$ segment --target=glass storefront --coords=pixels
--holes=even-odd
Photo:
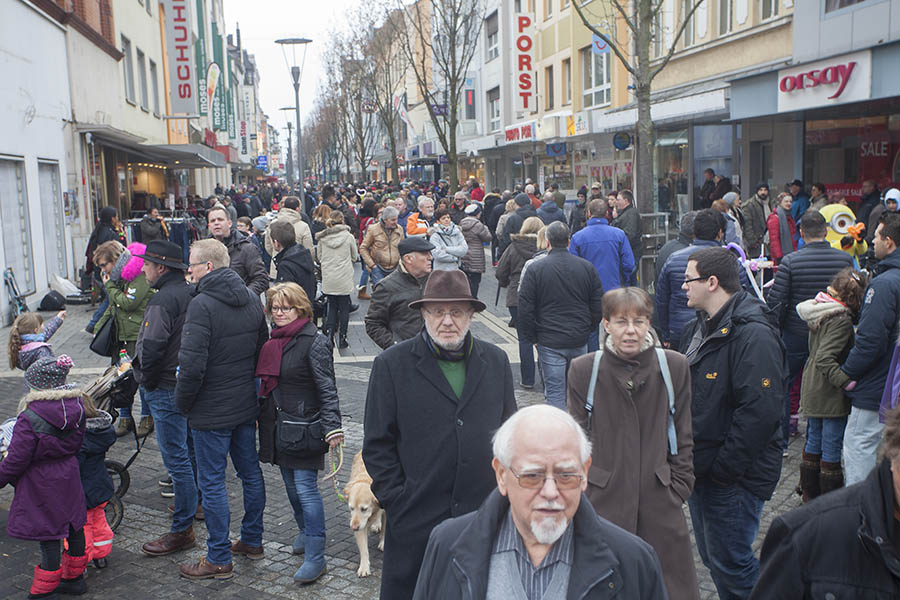
[[[573,159],[571,154],[567,153],[561,156],[551,157],[542,157],[540,161],[540,167],[539,186],[542,191],[548,189],[551,184],[557,183],[562,190],[569,190],[574,189],[574,178]]]
[[[732,159],[733,153],[733,135],[732,125],[698,125],[693,127],[694,144],[693,149],[693,171],[694,195],[698,195],[705,179],[704,171],[711,167],[717,174],[731,179],[734,172]]]
[[[685,129],[673,131],[661,131],[657,133],[654,155],[654,173],[657,184],[656,193],[656,211],[661,212],[668,212],[673,215],[669,223],[677,222],[679,216],[692,209],[691,197],[688,192],[688,177],[689,173],[688,154],[688,139],[689,130]]]

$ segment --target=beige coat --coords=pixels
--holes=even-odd
[[[696,600],[699,596],[690,536],[682,508],[693,488],[693,443],[691,423],[691,390],[689,364],[685,356],[673,351],[665,350],[675,392],[675,420],[678,454],[669,456],[667,439],[668,398],[654,348],[648,348],[632,360],[620,358],[605,344],[595,389],[590,435],[593,447],[586,494],[598,514],[648,542],[658,553],[670,600]],[[573,360],[568,375],[568,411],[587,430],[585,402],[595,353],[589,353]]]
[[[403,229],[398,225],[389,232],[385,230],[382,223],[378,222],[369,226],[359,250],[363,260],[369,269],[377,265],[386,270],[393,270],[399,262],[400,258],[398,246],[404,237]]]
[[[353,265],[358,259],[358,252],[355,238],[347,225],[336,225],[321,231],[317,235],[316,257],[321,266],[322,280],[322,293],[329,295],[350,295],[356,291]]]
[[[313,239],[309,227],[303,220],[299,212],[293,209],[282,207],[278,212],[277,216],[272,222],[280,220],[290,222],[295,229],[296,243],[301,245],[309,250],[311,254],[315,253]],[[267,231],[264,240],[264,246],[267,253],[273,257],[278,253],[274,251],[274,247],[271,238]],[[276,276],[276,269],[275,262],[273,259],[270,266],[270,277],[274,279]]]

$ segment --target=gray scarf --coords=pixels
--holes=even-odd
[[[794,248],[793,237],[792,237],[788,220],[790,217],[790,213],[780,206],[778,206],[777,211],[779,222],[779,237],[782,254],[783,256],[793,252]]]

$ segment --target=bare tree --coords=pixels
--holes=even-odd
[[[579,0],[573,0],[572,4],[586,27],[608,45],[632,78],[638,111],[636,147],[637,151],[636,174],[638,209],[642,212],[651,212],[653,207],[653,172],[652,159],[655,140],[655,130],[651,114],[651,87],[653,79],[664,69],[673,55],[686,27],[692,22],[693,15],[704,0],[609,0],[591,3],[586,9]],[[670,39],[662,24],[663,10],[667,4],[674,11],[677,3],[680,17],[672,29]],[[598,26],[598,22],[617,25],[624,24],[625,30],[624,35],[618,35]],[[656,57],[651,57],[651,47],[654,43],[661,50]]]
[[[477,48],[478,38],[484,21],[484,12],[481,0],[417,0],[407,7],[405,0],[393,0],[404,18],[388,21],[416,79],[417,87],[423,99],[440,143],[448,159],[448,178],[451,192],[458,190],[457,141],[460,102],[467,72]]]

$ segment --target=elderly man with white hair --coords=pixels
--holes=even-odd
[[[398,212],[395,207],[390,205],[382,209],[378,222],[369,226],[359,249],[359,253],[370,272],[370,277],[373,288],[396,268],[400,260],[399,244],[405,236],[403,230],[398,225]]]
[[[659,563],[653,549],[645,542],[598,516],[584,497],[591,460],[591,444],[575,420],[568,413],[546,404],[521,409],[502,425],[493,438],[493,462],[497,487],[477,511],[443,522],[432,530],[414,594],[414,600],[466,598],[492,600],[545,600],[617,598],[658,600],[667,598]]]

